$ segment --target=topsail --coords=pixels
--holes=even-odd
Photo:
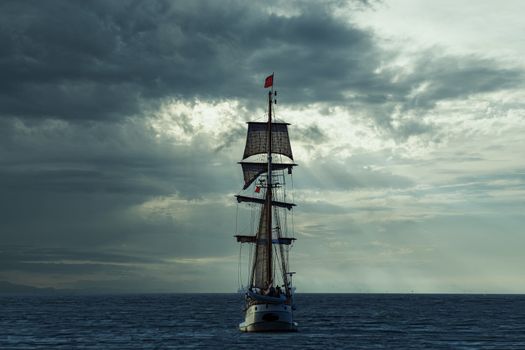
[[[248,130],[246,144],[243,157],[245,159],[253,155],[268,153],[268,123],[264,122],[248,122]],[[272,153],[282,154],[293,160],[293,156],[288,133],[288,123],[279,123],[273,122],[271,126],[271,145]]]

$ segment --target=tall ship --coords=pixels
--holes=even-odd
[[[250,232],[235,235],[238,243],[251,245],[247,264],[240,263],[240,267],[247,266],[249,271],[246,285],[241,285],[241,290],[244,295],[244,304],[245,320],[239,324],[239,329],[244,332],[298,331],[293,316],[295,308],[294,299],[294,288],[292,284],[292,277],[294,273],[290,271],[289,252],[295,240],[293,236],[293,203],[289,201],[290,194],[286,191],[289,180],[293,186],[292,170],[295,166],[288,131],[288,123],[277,121],[273,115],[277,93],[274,89],[274,74],[266,78],[264,87],[269,88],[268,93],[267,120],[248,122],[247,139],[241,164],[244,180],[243,190],[236,197],[238,203],[245,203],[251,208],[253,225],[249,228]]]

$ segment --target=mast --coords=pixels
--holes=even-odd
[[[273,115],[272,106],[275,102],[274,97],[277,93],[273,90],[273,74],[266,78],[264,88],[272,87],[268,94],[268,120],[257,122],[247,122],[248,126],[246,142],[242,159],[239,163],[242,167],[244,182],[243,190],[247,189],[260,176],[266,173],[267,179],[262,197],[256,196],[236,195],[237,201],[262,204],[257,232],[253,235],[236,235],[237,241],[243,243],[251,243],[255,244],[250,282],[250,286],[263,290],[271,284],[278,283],[274,279],[276,271],[273,259],[274,252],[272,244],[278,244],[282,247],[274,253],[284,258],[284,251],[282,245],[289,245],[296,239],[281,236],[277,211],[274,218],[273,207],[291,210],[296,204],[275,200],[273,188],[279,185],[273,183],[273,171],[289,169],[287,173],[291,174],[292,168],[298,164],[287,162],[281,162],[273,163],[273,154],[280,154],[294,161],[288,133],[288,123],[282,122],[273,122]],[[266,155],[266,161],[262,160],[257,162],[246,160],[255,155]],[[276,226],[276,240],[273,239],[273,227]],[[281,260],[283,273],[287,270],[283,260]],[[287,276],[283,276],[283,280],[286,286]],[[256,186],[255,192],[259,192],[260,186]]]
[[[273,86],[268,95],[268,127],[267,129],[268,133],[267,140],[267,163],[268,167],[267,172],[268,176],[267,180],[266,203],[267,214],[266,217],[267,221],[266,225],[267,233],[267,274],[266,278],[269,285],[273,282],[272,255],[273,251],[272,242],[272,194],[273,190],[272,179],[272,100]]]

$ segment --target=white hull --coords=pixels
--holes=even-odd
[[[260,332],[297,331],[297,323],[293,321],[293,313],[290,305],[282,304],[265,304],[257,304],[249,306],[247,310],[246,309],[245,321],[239,324],[239,329],[244,332]]]

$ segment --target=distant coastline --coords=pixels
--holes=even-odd
[[[194,292],[160,291],[134,291],[86,289],[62,289],[50,287],[38,287],[13,283],[5,281],[0,281],[0,296],[13,295],[112,295],[117,294],[122,295],[153,294],[173,294],[198,295],[215,294],[220,295],[239,294],[234,292]],[[485,295],[489,296],[506,295],[525,295],[525,293],[483,292],[470,291],[460,292],[371,292],[362,292],[297,292],[298,296],[303,295],[366,295],[364,294],[373,295],[444,295]]]
[[[45,288],[18,284],[11,283],[6,281],[0,281],[0,294],[54,294],[61,293],[74,292],[71,290],[62,290],[54,288],[49,287]]]

